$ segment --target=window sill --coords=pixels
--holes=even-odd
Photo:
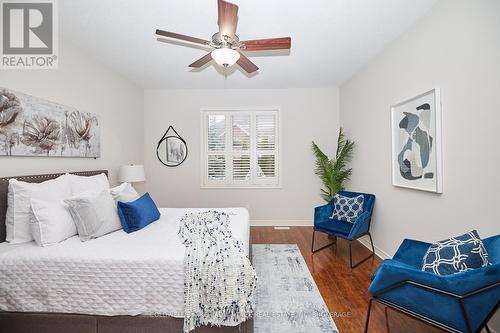
[[[239,189],[274,189],[274,190],[278,189],[282,189],[282,185],[246,185],[248,186],[242,185],[202,185],[201,184],[200,189],[205,190],[214,190],[212,189],[218,190]]]

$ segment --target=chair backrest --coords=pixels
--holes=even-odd
[[[489,258],[490,263],[493,264],[500,264],[500,235],[496,235],[483,239],[482,240],[484,245],[487,251]]]
[[[345,191],[341,191],[337,193],[339,194],[348,197],[355,197],[361,195],[365,196],[364,197],[363,212],[369,212],[370,217],[372,215],[375,199],[375,195],[371,194],[356,192]]]

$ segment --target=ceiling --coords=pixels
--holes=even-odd
[[[126,78],[145,88],[268,88],[323,87],[337,86],[351,77],[390,42],[400,35],[431,8],[436,0],[320,0],[310,1],[284,0],[234,0],[239,6],[238,36],[243,40],[250,39],[291,36],[292,46],[290,51],[247,52],[246,55],[261,69],[254,75],[247,75],[235,65],[229,69],[226,78],[221,68],[211,62],[201,70],[191,70],[188,65],[208,53],[201,47],[184,47],[184,42],[172,41],[158,41],[154,32],[156,28],[207,39],[217,32],[217,0],[59,0],[61,39],[70,41],[93,58],[111,68]]]

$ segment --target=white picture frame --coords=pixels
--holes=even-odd
[[[442,156],[441,92],[439,88],[434,88],[418,95],[391,106],[392,156],[392,185],[412,189],[437,193],[443,193]]]

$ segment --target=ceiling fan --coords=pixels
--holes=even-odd
[[[247,58],[241,51],[273,50],[286,49],[290,49],[291,45],[291,38],[289,37],[240,41],[236,34],[236,30],[238,17],[238,6],[232,3],[222,0],[218,0],[218,19],[219,31],[213,35],[211,41],[189,36],[157,29],[156,34],[162,36],[186,41],[198,44],[206,45],[214,49],[208,54],[189,65],[189,67],[197,68],[201,67],[213,59],[219,65],[225,67],[230,67],[236,63],[244,70],[248,73],[252,73],[258,70],[258,67]]]

